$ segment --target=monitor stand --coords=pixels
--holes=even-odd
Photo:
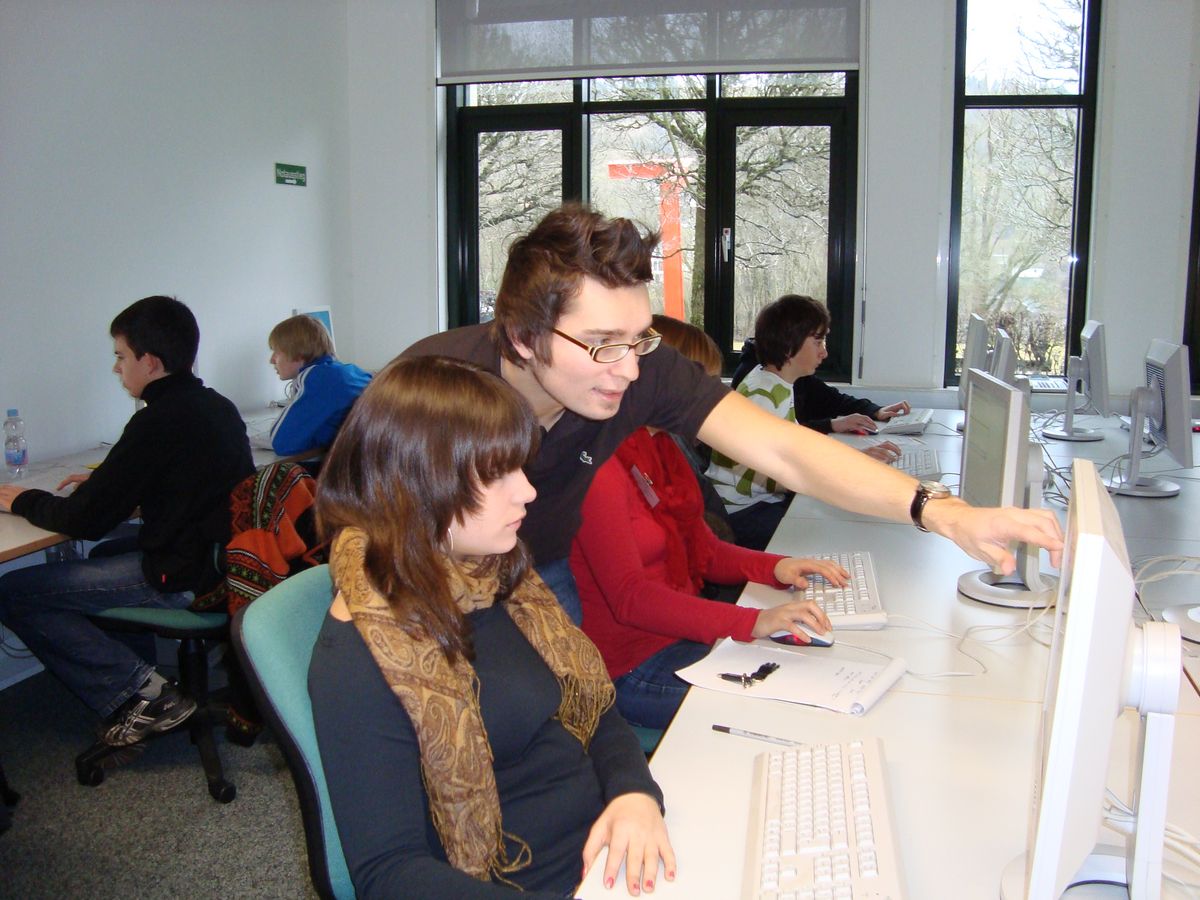
[[[1016,548],[1017,568],[1013,574],[1005,576],[988,569],[971,571],[959,576],[957,590],[966,597],[989,605],[1021,609],[1045,609],[1053,606],[1056,600],[1059,578],[1040,572],[1040,553],[1038,547],[1022,544]],[[1041,506],[1043,467],[1041,445],[1030,441],[1025,484],[1024,509],[1035,509]]]
[[[1068,363],[1067,386],[1065,398],[1065,409],[1062,428],[1057,429],[1047,428],[1042,430],[1042,435],[1047,438],[1076,442],[1102,441],[1104,435],[1100,430],[1074,426],[1076,386],[1080,381],[1083,362],[1080,357],[1071,356]]]
[[[1139,471],[1143,457],[1142,437],[1147,411],[1151,403],[1155,403],[1159,395],[1149,387],[1140,386],[1134,388],[1130,397],[1131,414],[1129,456],[1129,465],[1127,475],[1123,475],[1119,467],[1115,473],[1104,481],[1109,491],[1120,495],[1149,498],[1166,498],[1178,495],[1181,489],[1179,484],[1164,478],[1145,475]]]
[[[1200,643],[1200,605],[1186,606],[1181,605],[1167,608],[1162,611],[1162,617],[1164,621],[1177,625],[1180,630],[1181,637],[1185,640],[1196,643]]]
[[[1163,850],[1174,735],[1174,718],[1178,703],[1182,654],[1178,628],[1167,623],[1148,622],[1130,627],[1125,660],[1126,694],[1123,705],[1137,708],[1140,716],[1132,777],[1136,787],[1130,806],[1134,811],[1125,846],[1098,844],[1068,883],[1067,887],[1090,883],[1105,883],[1127,887],[1131,900],[1159,898],[1163,884]],[[1001,879],[1001,900],[1026,900],[1029,853],[1016,857],[1004,869]]]

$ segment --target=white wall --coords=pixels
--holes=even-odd
[[[1142,379],[1141,361],[1150,338],[1182,339],[1200,86],[1200,5],[1190,0],[1105,0],[1093,229],[1088,315],[1106,322],[1112,389],[1122,395]],[[926,390],[940,385],[943,372],[953,78],[954,0],[875,0],[869,3],[861,139],[864,144],[859,289],[867,304],[867,327],[861,337],[865,351],[864,385],[902,385]],[[918,390],[919,402],[937,405],[939,396]]]
[[[105,0],[1,0],[0,5],[0,304],[0,406],[19,406],[26,419],[32,457],[53,456],[115,438],[134,408],[108,370],[112,362],[107,327],[115,313],[143,295],[175,294],[192,308],[201,324],[200,375],[240,405],[262,405],[280,389],[266,361],[267,330],[295,307],[330,304],[338,327],[349,284],[347,205],[346,8],[334,0]],[[276,161],[308,166],[309,187],[276,186],[273,171]]]
[[[353,285],[353,343],[356,361],[365,366],[377,369],[416,340],[440,330],[442,304],[438,295],[439,259],[437,161],[438,148],[433,0],[348,0],[350,152],[350,183]]]

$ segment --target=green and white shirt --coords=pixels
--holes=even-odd
[[[727,511],[732,513],[759,502],[780,502],[786,499],[789,493],[772,479],[714,450],[706,474],[725,504]],[[735,390],[756,405],[777,417],[795,423],[793,385],[759,365],[748,373]]]

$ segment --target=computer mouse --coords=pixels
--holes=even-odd
[[[800,624],[799,629],[811,638],[811,644],[806,644],[789,630],[783,630],[770,634],[769,638],[773,641],[783,644],[797,646],[828,647],[833,646],[834,640],[832,631],[823,634],[819,634]]]

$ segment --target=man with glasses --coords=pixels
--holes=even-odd
[[[913,523],[953,539],[970,555],[1011,572],[1016,562],[1005,546],[1014,539],[1049,548],[1055,562],[1063,541],[1056,518],[1049,511],[979,510],[919,487],[914,479],[812,431],[797,428],[764,412],[667,346],[661,348],[652,329],[648,287],[657,235],[642,235],[628,219],[607,219],[580,204],[568,204],[553,211],[512,246],[497,297],[495,320],[487,325],[467,326],[426,338],[406,350],[404,356],[443,355],[469,360],[499,375],[527,399],[544,431],[538,455],[525,469],[538,494],[519,533],[532,554],[538,571],[576,623],[582,615],[567,559],[580,519],[580,508],[595,471],[632,431],[646,424],[691,439],[697,438],[790,488],[855,511]]]

